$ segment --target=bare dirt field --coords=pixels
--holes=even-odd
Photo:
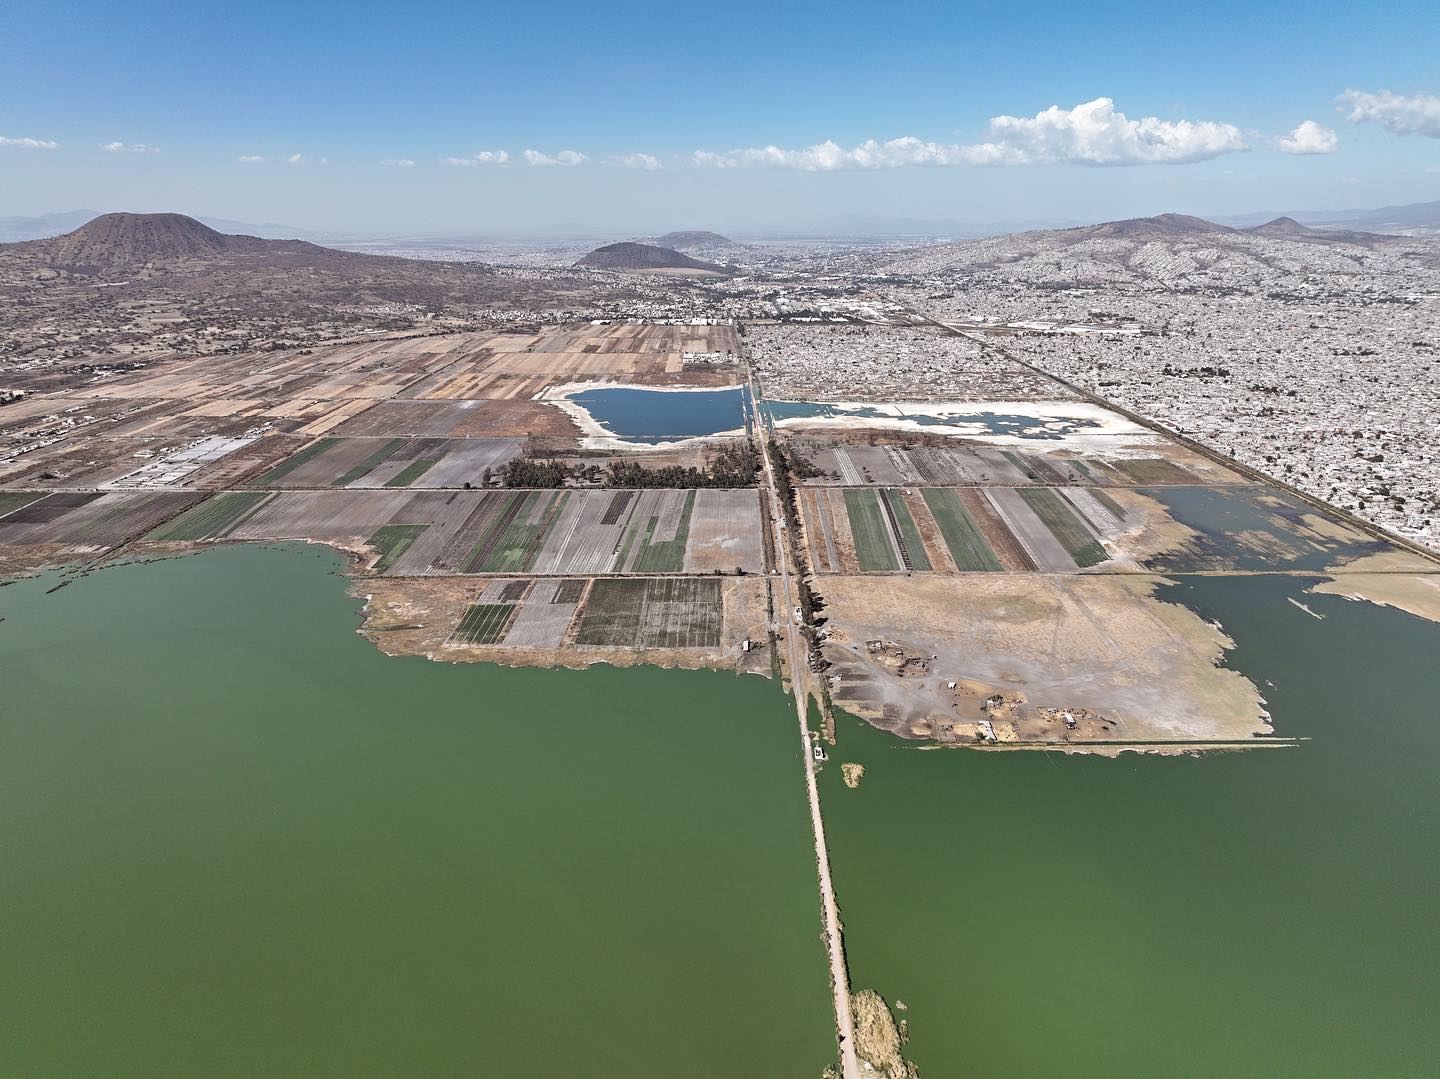
[[[992,737],[999,742],[1135,742],[1247,740],[1270,731],[1260,692],[1239,674],[1216,665],[1229,641],[1223,633],[1183,607],[1154,598],[1163,578],[994,574],[959,578],[827,578],[820,587],[830,631],[823,650],[838,680],[830,692],[837,704],[905,737],[974,743]]]

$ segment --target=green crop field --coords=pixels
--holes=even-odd
[[[339,442],[339,438],[323,438],[300,451],[250,482],[250,486],[267,486],[283,478],[302,465],[330,449]]]
[[[526,495],[520,492],[500,495],[505,501],[503,506],[488,522],[478,541],[473,545],[463,564],[462,572],[469,573],[478,572],[478,566],[485,561],[494,547],[498,546],[500,539],[517,516]]]
[[[963,571],[998,571],[1002,568],[992,549],[956,492],[950,489],[928,488],[923,491],[923,497],[934,518],[959,569]]]
[[[401,446],[408,440],[403,438],[397,438],[389,441],[369,456],[332,482],[332,486],[345,486],[360,479],[382,463]]]
[[[1125,515],[1123,510],[1113,497],[1104,491],[1093,487],[1090,492],[1095,499],[1118,519],[1123,519]]]
[[[262,500],[270,496],[263,492],[228,492],[218,494],[191,508],[148,534],[144,539],[159,541],[197,541],[216,538],[222,535],[244,514]]]
[[[366,542],[380,553],[372,572],[379,574],[388,571],[413,543],[429,526],[428,524],[393,524],[381,526]]]
[[[1166,459],[1138,459],[1113,462],[1115,468],[1141,485],[1182,485],[1195,484],[1198,478],[1187,469]]]
[[[900,569],[890,538],[890,524],[876,499],[874,491],[847,489],[845,493],[845,513],[850,519],[850,534],[855,538],[855,556],[860,562],[860,569],[866,572],[873,570]]]
[[[522,572],[529,568],[539,550],[542,536],[551,521],[558,504],[563,504],[565,492],[533,491],[523,496],[524,500],[511,522],[495,543],[478,568],[480,572],[497,572],[501,573]],[[540,523],[536,525],[527,524],[528,519],[539,509]]]
[[[476,645],[496,644],[501,640],[511,616],[517,605],[513,603],[473,604],[457,624],[453,637],[464,643]]]
[[[385,487],[408,487],[438,462],[438,459],[423,459],[412,462],[385,483]]]
[[[910,558],[912,569],[929,571],[932,566],[917,527],[907,505],[897,491],[887,489],[883,495],[890,507]]]
[[[690,522],[697,493],[692,490],[687,493],[674,539],[652,543],[651,539],[658,524],[658,517],[650,518],[643,535],[642,544],[635,555],[631,569],[636,572],[680,572],[683,568]]]
[[[892,571],[900,568],[894,552],[888,522],[876,499],[876,492],[866,489],[846,489],[844,493],[846,506],[857,558],[861,571]]]
[[[1019,494],[1081,568],[1091,566],[1103,561],[1108,557],[1102,545],[1094,539],[1067,503],[1054,492],[1047,489],[1018,489]]]

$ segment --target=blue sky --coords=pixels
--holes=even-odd
[[[568,222],[632,231],[687,226],[758,230],[841,215],[990,221],[1096,219],[1176,209],[1197,212],[1366,206],[1440,198],[1440,5],[1432,3],[1139,5],[1009,4],[516,4],[10,3],[0,24],[0,216],[77,208],[161,210],[355,230],[520,230]]]

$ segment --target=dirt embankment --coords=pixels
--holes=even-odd
[[[906,1039],[902,1024],[897,1023],[888,1005],[878,992],[866,989],[854,993],[851,998],[855,1027],[855,1050],[861,1061],[872,1069],[871,1073],[890,1079],[919,1079],[919,1073],[915,1065],[904,1058],[902,1050]]]

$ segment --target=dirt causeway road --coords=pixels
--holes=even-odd
[[[792,615],[796,602],[792,592],[789,570],[789,549],[785,530],[781,526],[787,517],[788,509],[779,498],[772,456],[762,444],[774,542],[780,574],[780,625],[786,644],[802,745],[802,756],[811,815],[825,938],[829,958],[842,1079],[863,1079],[856,1056],[848,974],[845,962],[842,933],[832,880],[807,722],[808,694],[808,672],[807,653]],[[758,435],[763,443],[768,437],[757,386],[752,369],[749,375],[752,400],[755,404]]]

